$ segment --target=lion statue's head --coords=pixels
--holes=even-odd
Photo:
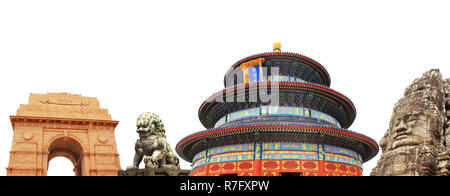
[[[158,115],[150,112],[146,112],[139,115],[139,116],[136,122],[137,129],[136,131],[139,135],[140,138],[144,138],[149,136],[152,135],[157,135],[165,137],[165,129],[163,124],[161,120]]]

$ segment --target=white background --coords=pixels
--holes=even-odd
[[[223,89],[223,77],[230,66],[237,61],[252,54],[271,51],[273,41],[283,42],[282,51],[290,51],[306,55],[321,63],[328,71],[331,77],[331,88],[349,97],[354,103],[358,113],[355,121],[350,130],[362,133],[379,141],[386,131],[394,104],[402,95],[405,88],[417,77],[432,68],[439,68],[444,77],[450,77],[450,14],[448,1],[391,1],[366,1],[356,0],[324,1],[320,0],[310,1],[233,1],[193,1],[122,1],[112,0],[102,1],[88,0],[66,1],[61,0],[43,1],[1,0],[0,8],[0,175],[6,175],[13,132],[8,115],[14,115],[20,104],[26,104],[30,93],[65,92],[98,98],[102,108],[108,109],[114,120],[120,120],[115,132],[122,169],[132,163],[135,142],[138,137],[135,131],[135,121],[139,113],[149,111],[159,114],[165,125],[172,148],[186,135],[205,129],[198,119],[198,108],[204,100],[214,93]],[[70,162],[64,158],[55,158],[50,163],[49,175],[73,174]],[[378,160],[380,154],[364,165],[364,175],[368,175]],[[182,168],[190,169],[189,163],[182,161]]]

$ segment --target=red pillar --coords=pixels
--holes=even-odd
[[[253,171],[252,175],[255,176],[262,176],[262,143],[260,142],[256,142],[254,148],[254,160]]]
[[[206,164],[205,167],[205,176],[209,176],[209,174],[210,164]]]
[[[253,170],[252,175],[255,176],[262,176],[262,169],[261,160],[254,160]]]
[[[357,176],[362,176],[363,174],[362,173],[362,169],[358,167],[357,172]]]
[[[325,161],[321,160],[319,160],[319,171],[318,175],[320,176],[324,176],[326,175],[325,166]]]

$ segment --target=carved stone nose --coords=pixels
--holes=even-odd
[[[399,124],[396,126],[395,125],[395,129],[394,129],[396,133],[398,133],[403,132],[407,130],[407,127],[404,121],[402,119]]]

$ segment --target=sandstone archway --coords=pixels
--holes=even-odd
[[[114,130],[119,121],[112,121],[107,109],[101,109],[96,98],[84,97],[66,93],[49,93],[47,94],[31,94],[29,100],[29,104],[21,105],[15,116],[10,116],[14,132],[7,175],[35,175],[39,176],[47,174],[48,164],[51,159],[58,156],[66,157],[74,163],[74,170],[77,175],[87,176],[108,175],[117,175],[120,169],[120,163],[115,140]]]
[[[49,163],[53,158],[58,157],[64,157],[68,159],[72,162],[74,168],[73,170],[76,176],[82,176],[83,166],[82,162],[83,154],[83,149],[80,143],[74,139],[73,138],[59,137],[53,141],[52,142],[49,146],[48,152],[47,171],[49,167]]]

